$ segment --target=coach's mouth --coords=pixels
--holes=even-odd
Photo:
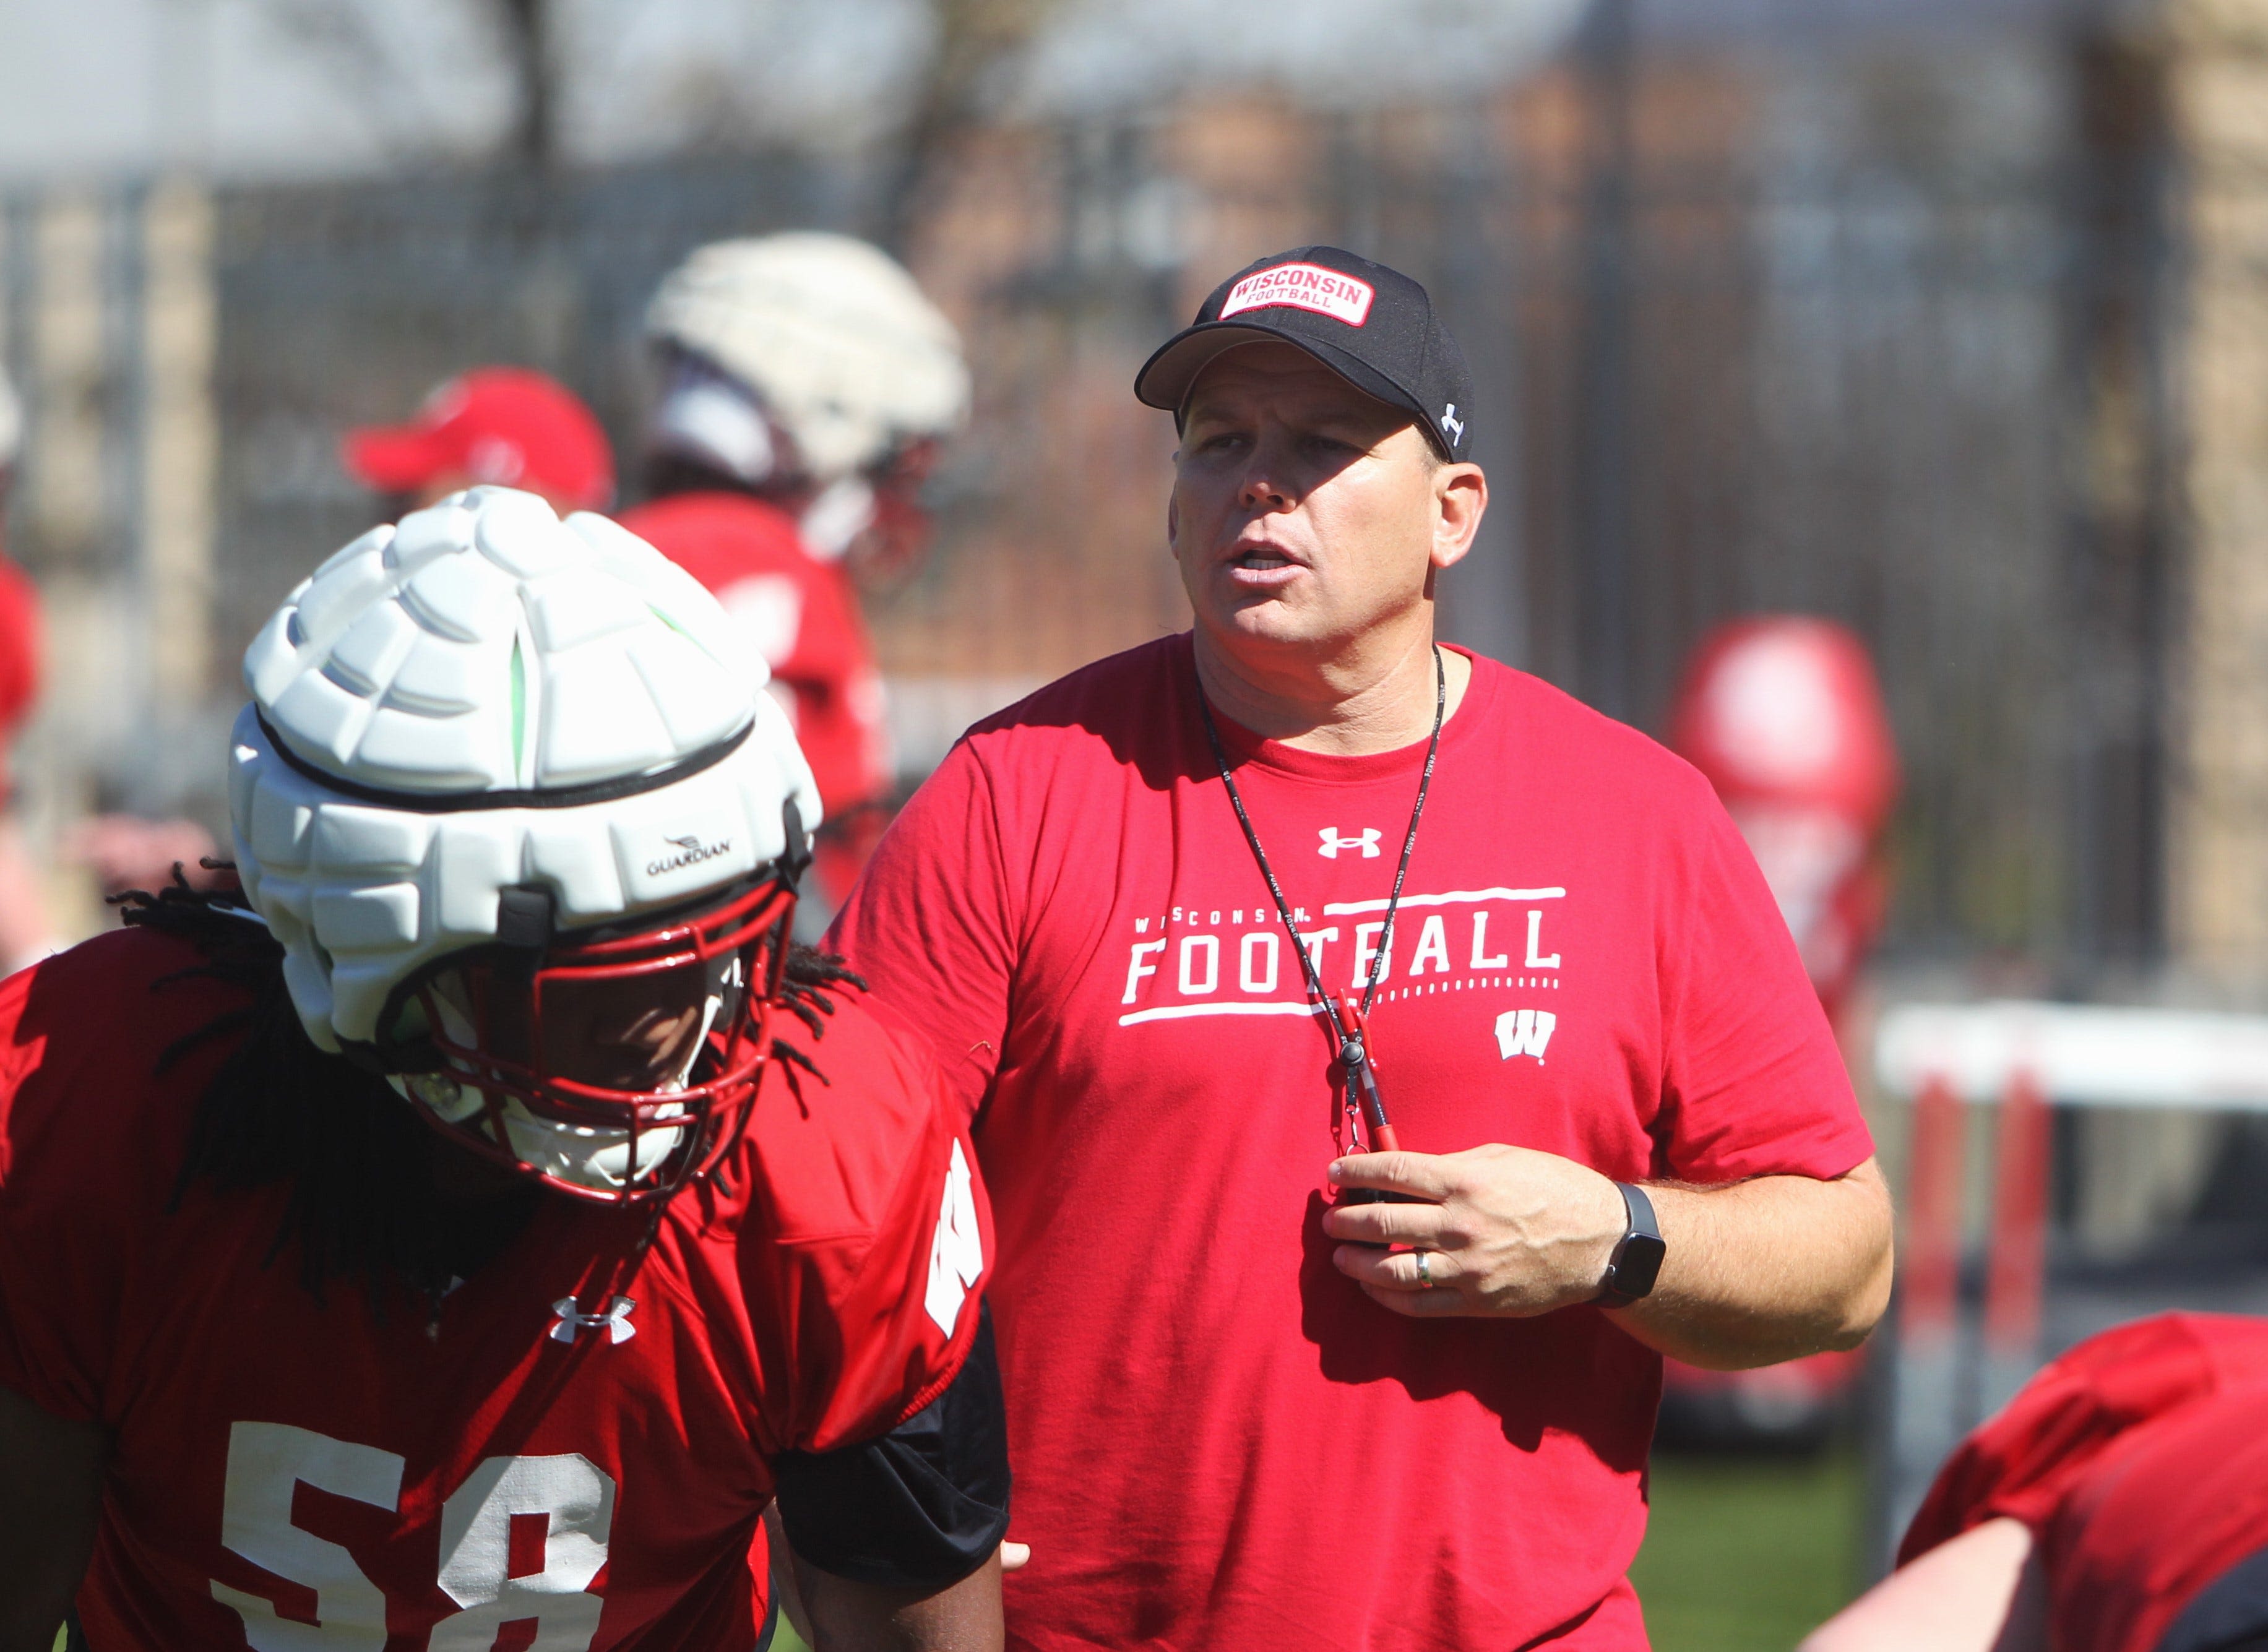
[[[1307,565],[1294,554],[1278,544],[1264,542],[1240,544],[1233,547],[1226,564],[1232,584],[1242,589],[1265,590],[1277,588],[1297,577]]]

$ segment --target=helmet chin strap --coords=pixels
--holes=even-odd
[[[708,1038],[722,1010],[724,1000],[720,994],[707,996],[701,1026],[696,1038],[691,1041],[686,1059],[674,1076],[656,1089],[657,1095],[683,1091],[690,1086],[692,1073],[706,1046]],[[737,971],[739,961],[735,959],[732,967]]]

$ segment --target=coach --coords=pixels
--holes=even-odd
[[[1642,1648],[1646,1636],[1625,1571],[1645,1531],[1644,1472],[1663,1355],[1732,1369],[1858,1343],[1881,1311],[1889,1285],[1889,1205],[1834,1043],[1764,881],[1703,779],[1653,743],[1529,677],[1434,641],[1437,579],[1469,551],[1487,502],[1468,372],[1420,285],[1389,268],[1320,246],[1261,261],[1223,284],[1140,371],[1137,396],[1174,415],[1181,439],[1166,527],[1196,627],[1079,671],[969,731],[891,830],[836,935],[880,996],[931,1029],[969,1113],[998,1216],[998,1319],[1028,1567],[1009,1582],[1010,1641],[1024,1647]]]

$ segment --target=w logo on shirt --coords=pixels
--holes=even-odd
[[[1502,1060],[1509,1060],[1521,1055],[1530,1055],[1541,1064],[1556,1026],[1556,1014],[1547,1010],[1522,1009],[1503,1012],[1495,1021],[1494,1031]]]
[[[1334,827],[1326,826],[1320,829],[1321,844],[1318,852],[1323,857],[1336,859],[1343,850],[1359,850],[1362,858],[1378,858],[1381,855],[1381,829],[1377,827],[1363,828],[1358,835],[1341,837]]]

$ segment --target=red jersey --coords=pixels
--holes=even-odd
[[[1320,1222],[1340,1115],[1327,1039],[1205,743],[1186,635],[1092,665],[970,731],[893,826],[834,933],[879,995],[932,1032],[985,1164],[1004,1245],[994,1303],[1018,1482],[1012,1535],[1035,1553],[1005,1585],[1012,1641],[1021,1646],[1211,1648],[1644,1647],[1644,1629],[1624,1571],[1638,1547],[1660,1359],[1587,1305],[1522,1321],[1397,1317],[1333,1269]],[[1447,728],[1372,1021],[1379,1075],[1403,1145],[1431,1153],[1505,1142],[1569,1156],[1619,1178],[1844,1174],[1872,1152],[1835,1045],[1770,892],[1705,780],[1657,745],[1523,674],[1481,658]],[[1425,747],[1338,758],[1256,739],[1223,721],[1240,787],[1329,992],[1356,984],[1371,967]]]
[[[41,668],[40,620],[37,589],[27,574],[14,562],[0,554],[0,801],[12,789],[7,767],[11,747],[37,697]]]
[[[829,818],[885,797],[893,779],[883,710],[883,688],[854,588],[840,562],[824,562],[806,551],[795,518],[770,504],[742,494],[719,491],[673,495],[622,513],[620,524],[659,548],[706,586],[742,627],[786,694],[796,733]]]
[[[159,980],[197,961],[185,942],[131,929],[91,941],[0,986],[0,1382],[59,1418],[99,1421],[114,1438],[100,1530],[78,1604],[92,1644],[112,1649],[316,1644],[368,1648],[489,1648],[492,1643],[559,1648],[752,1648],[767,1610],[763,1510],[779,1452],[827,1450],[886,1432],[943,1391],[971,1346],[990,1215],[925,1052],[845,997],[813,1054],[829,1083],[764,1085],[729,1174],[674,1199],[636,1273],[614,1282],[646,1218],[551,1196],[507,1249],[431,1308],[400,1291],[376,1310],[364,1289],[335,1282],[320,1303],[298,1282],[295,1255],[269,1260],[290,1189],[191,1190],[173,1215],[166,1209],[198,1097],[232,1041],[206,1043],[158,1077],[160,1054],[244,999],[209,979]]]
[[[2014,1517],[2032,1529],[2048,1579],[2051,1641],[2065,1652],[2150,1652],[2198,1595],[2236,1562],[2268,1546],[2268,1320],[2178,1312],[2140,1321],[2094,1337],[2045,1369],[2003,1411],[1968,1437],[1941,1471],[1900,1546],[1902,1564],[1991,1517]]]

